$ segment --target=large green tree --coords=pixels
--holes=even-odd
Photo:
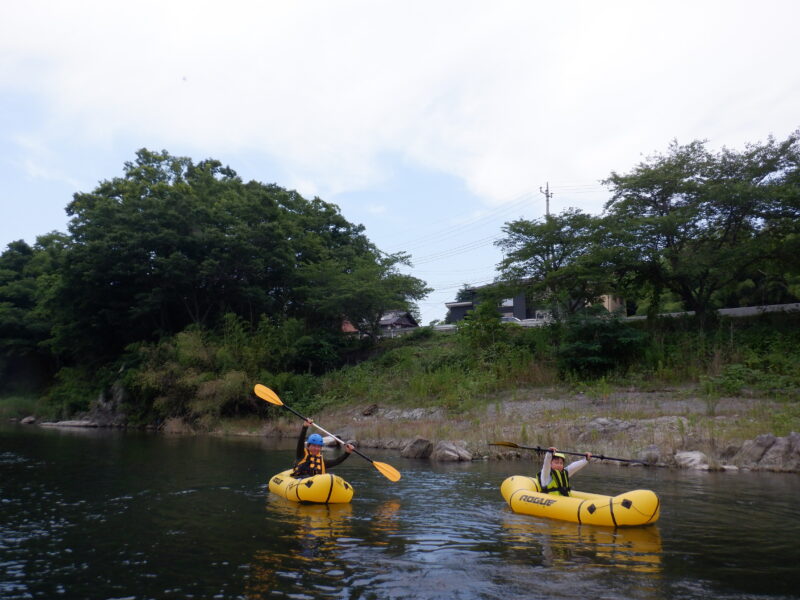
[[[555,316],[568,315],[597,300],[600,295],[608,292],[609,283],[600,255],[593,255],[591,251],[598,243],[599,222],[596,218],[572,207],[557,215],[549,215],[543,219],[535,220],[520,219],[506,224],[503,228],[505,236],[495,243],[504,250],[504,260],[499,264],[500,272],[499,278],[509,290],[524,289],[531,301],[551,306]]]
[[[724,149],[716,154],[708,150],[705,142],[698,141],[682,146],[674,142],[666,153],[653,156],[625,174],[613,172],[605,182],[614,194],[606,206],[606,247],[618,249],[614,262],[617,272],[638,283],[640,290],[649,289],[652,307],[657,307],[662,293],[668,289],[681,299],[685,308],[702,316],[719,304],[722,291],[748,278],[751,273],[766,269],[797,272],[797,254],[791,256],[780,249],[788,239],[796,239],[798,231],[797,172],[800,157],[799,134],[795,132],[780,143],[770,137],[766,143],[749,145],[742,151]]]
[[[38,237],[33,247],[22,240],[11,242],[0,256],[0,379],[5,388],[28,384],[31,378],[42,377],[53,368],[52,356],[46,344],[54,323],[47,304],[58,281],[58,270],[62,263],[63,252],[69,241],[65,235],[55,232]]]
[[[263,313],[275,319],[300,318],[310,331],[338,333],[343,318],[369,316],[394,305],[412,302],[426,291],[417,279],[400,276],[367,238],[362,226],[350,224],[335,206],[317,198],[310,200],[274,185],[242,181],[234,171],[211,159],[195,164],[189,159],[140,149],[134,162],[125,163],[124,176],[101,182],[93,192],[76,194],[69,206],[71,243],[53,306],[59,325],[54,332],[58,350],[104,361],[118,354],[127,344],[181,331],[189,325],[215,326],[227,312],[241,316],[255,327]]]

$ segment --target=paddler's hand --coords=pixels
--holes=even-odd
[[[552,454],[553,453],[557,452],[557,448],[555,447],[550,447],[549,450]]]
[[[313,425],[313,420],[309,418],[306,418],[304,422],[304,426],[307,428]]]
[[[345,451],[349,454],[353,452],[354,448],[353,444],[347,443],[345,446]]]
[[[591,452],[586,452],[585,455],[587,462],[589,462],[591,460],[592,454]]]

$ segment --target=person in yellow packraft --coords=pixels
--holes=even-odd
[[[299,437],[296,452],[297,462],[291,475],[293,477],[302,478],[325,473],[327,469],[331,468],[340,464],[348,458],[354,449],[353,444],[345,444],[345,453],[327,462],[322,456],[323,437],[316,433],[311,434],[306,441],[306,434],[309,426],[313,424],[313,419],[305,419]]]
[[[569,496],[571,491],[570,482],[570,477],[586,466],[591,459],[591,452],[585,453],[585,457],[577,461],[571,463],[565,467],[565,455],[557,451],[556,447],[551,447],[545,454],[541,470],[538,476],[539,483],[543,493],[562,495]]]

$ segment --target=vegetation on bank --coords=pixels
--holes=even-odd
[[[428,291],[423,281],[401,272],[408,255],[383,253],[367,238],[363,226],[347,222],[337,206],[270,184],[242,181],[233,170],[212,159],[196,163],[189,159],[140,149],[134,162],[126,163],[123,175],[102,182],[93,191],[77,193],[65,209],[70,217],[68,233],[53,232],[39,237],[33,247],[22,240],[12,242],[0,256],[0,393],[41,395],[40,414],[63,418],[86,408],[88,401],[157,351],[180,364],[190,364],[190,370],[176,375],[175,390],[196,386],[193,374],[226,370],[232,359],[259,361],[259,368],[289,373],[321,373],[341,364],[341,357],[363,344],[342,334],[343,322],[357,323],[369,340],[377,334],[380,317],[389,309],[411,309]],[[201,345],[232,347],[240,328],[254,337],[247,342],[257,350],[245,357],[233,349],[229,356],[202,356]],[[134,418],[160,418],[164,401],[156,395],[139,402]],[[238,380],[230,375],[219,388],[223,413],[238,408],[225,402]],[[134,381],[139,390],[158,389],[158,385]]]
[[[378,402],[391,405],[439,406],[458,413],[476,405],[492,403],[498,395],[514,398],[513,394],[539,388],[599,394],[619,387],[643,391],[694,384],[709,401],[722,396],[748,396],[794,402],[800,400],[800,314],[770,314],[757,317],[719,320],[715,327],[699,331],[694,318],[664,318],[653,323],[624,321],[612,315],[600,313],[541,328],[525,328],[490,320],[468,319],[455,335],[436,335],[426,330],[385,343],[382,352],[369,361],[331,373],[319,380],[319,390],[308,409],[339,403],[361,403]],[[475,343],[483,334],[492,338]],[[580,345],[572,340],[580,333]]]
[[[712,417],[719,398],[732,396],[777,401],[786,409],[761,416],[777,435],[800,429],[800,313],[768,313],[755,317],[718,319],[712,328],[698,329],[696,317],[662,318],[655,321],[628,321],[600,310],[545,327],[527,328],[500,322],[495,311],[478,309],[452,333],[441,333],[425,327],[405,336],[383,340],[355,362],[321,375],[282,371],[266,340],[277,333],[270,328],[248,332],[243,322],[230,315],[222,336],[190,329],[168,339],[131,348],[128,364],[119,376],[127,393],[124,408],[133,424],[153,423],[177,415],[201,429],[211,429],[236,420],[272,418],[281,415],[281,410],[255,398],[251,390],[256,381],[274,388],[292,407],[309,414],[377,403],[382,406],[439,408],[456,417],[490,406],[500,398],[523,398],[538,389],[551,396],[581,393],[602,399],[617,390],[649,391],[690,386],[705,401],[707,414]],[[103,390],[97,384],[90,391],[91,378],[73,372],[74,380],[66,381],[58,389],[84,390],[78,395],[94,397]],[[31,401],[2,402],[4,414],[34,412]],[[263,365],[275,365],[273,372]]]
[[[752,392],[762,397],[796,400],[798,385],[797,316],[767,315],[752,319],[718,319],[715,308],[800,301],[800,131],[786,139],[713,153],[701,142],[670,146],[666,153],[648,158],[627,174],[612,173],[606,182],[611,197],[601,217],[572,209],[534,221],[520,219],[506,224],[500,244],[506,253],[495,285],[479,290],[478,307],[451,337],[424,328],[406,338],[379,341],[379,320],[387,310],[410,309],[429,292],[424,282],[400,270],[410,265],[409,255],[384,253],[369,240],[362,226],[349,223],[335,206],[273,185],[245,181],[213,159],[200,162],[141,149],[122,174],[74,197],[68,205],[69,232],[42,234],[33,246],[16,240],[0,256],[0,394],[5,414],[31,411],[43,418],[67,418],[85,411],[94,399],[124,389],[123,407],[131,424],[153,424],[175,416],[205,428],[225,419],[272,416],[276,412],[251,394],[254,382],[268,383],[288,401],[308,411],[349,402],[387,402],[439,406],[458,413],[499,394],[543,386],[574,389],[621,384],[643,388],[692,383],[709,398]],[[545,328],[529,329],[499,323],[497,303],[520,293],[555,320]],[[623,296],[628,314],[647,314],[647,321],[631,323],[594,307],[601,296]],[[692,318],[657,318],[666,308],[695,311]],[[345,322],[359,329],[357,336],[344,333]]]

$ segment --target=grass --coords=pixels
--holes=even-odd
[[[265,425],[263,420],[255,416],[223,419],[216,422],[213,428],[214,433],[219,433],[225,435],[235,434],[240,435],[263,435],[265,432]]]
[[[647,344],[631,363],[592,379],[559,370],[557,338],[552,330],[503,327],[503,337],[486,344],[467,343],[456,334],[427,334],[386,340],[370,353],[370,359],[318,376],[229,370],[211,364],[216,353],[189,337],[177,341],[188,366],[158,356],[138,373],[142,389],[157,394],[155,406],[164,401],[164,416],[176,407],[194,411],[198,425],[222,433],[297,435],[298,422],[276,409],[266,419],[251,415],[227,419],[220,416],[248,414],[247,395],[255,381],[270,384],[288,404],[333,430],[347,430],[358,439],[393,441],[422,436],[432,440],[465,440],[474,454],[491,454],[486,441],[507,440],[528,445],[591,446],[590,450],[621,457],[650,444],[672,449],[722,448],[765,433],[781,435],[800,430],[800,315],[767,316],[722,323],[716,331],[697,331],[692,322],[676,319],[654,324],[640,324],[647,332]],[[43,415],[36,397],[10,396],[0,400],[0,416]],[[586,433],[589,422],[600,417],[629,421],[636,427],[626,432]],[[363,409],[375,403],[383,410],[427,409],[424,417],[363,417]],[[78,375],[62,383],[82,392]]]
[[[40,408],[38,397],[33,395],[16,394],[0,397],[0,419],[22,418],[37,414]]]

